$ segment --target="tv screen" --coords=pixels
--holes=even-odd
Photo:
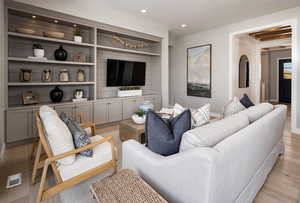
[[[121,60],[107,59],[107,86],[111,86],[109,87],[116,86],[144,86],[145,84],[145,75],[146,63],[144,62],[125,61]]]

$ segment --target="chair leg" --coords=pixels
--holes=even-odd
[[[37,147],[39,142],[39,139],[38,141],[34,141],[33,144],[30,158],[31,158],[32,161],[35,157],[37,151]]]
[[[40,203],[42,199],[44,190],[45,183],[47,174],[47,172],[49,164],[48,160],[46,160],[45,163],[43,170],[41,181],[39,189],[37,198],[36,203]]]
[[[40,159],[41,152],[42,146],[41,142],[39,140],[36,152],[36,153],[33,169],[31,183],[34,184],[35,184],[35,180],[37,171],[38,170],[38,166]]]

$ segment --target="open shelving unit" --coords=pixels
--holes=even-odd
[[[22,58],[20,57],[8,57],[8,61],[15,61],[31,63],[44,63],[55,64],[72,65],[76,65],[89,66],[93,66],[96,64],[94,63],[81,62],[69,61],[59,61],[55,60],[41,59]]]

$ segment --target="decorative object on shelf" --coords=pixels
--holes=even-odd
[[[33,53],[34,57],[39,58],[44,58],[45,51],[44,50],[41,44],[33,44]]]
[[[60,45],[59,49],[56,49],[54,55],[56,60],[61,61],[66,61],[68,54],[66,50],[62,48],[64,47],[61,45]]]
[[[52,71],[49,69],[45,69],[42,73],[42,81],[45,82],[51,82],[52,80]]]
[[[85,80],[85,71],[80,69],[80,70],[77,71],[77,81],[80,82],[84,82]]]
[[[59,73],[59,81],[62,82],[69,82],[70,78],[69,75],[69,71],[66,69],[61,69]]]
[[[45,32],[42,34],[46,37],[54,38],[63,39],[65,34],[61,32]]]
[[[16,28],[16,32],[24,34],[33,35],[35,34],[35,30],[34,30],[27,28]]]
[[[62,90],[57,86],[52,90],[51,90],[50,94],[50,98],[52,101],[53,102],[58,103],[62,101],[64,94]]]
[[[142,89],[139,88],[141,87],[121,87],[123,88],[119,88],[118,93],[118,97],[122,97],[135,96],[142,96]]]
[[[204,45],[195,47],[188,48],[187,51],[187,96],[191,96],[211,98],[211,46],[213,45],[209,44],[208,45]]]
[[[31,91],[27,91],[27,92],[22,93],[22,98],[24,106],[25,105],[35,104],[39,103],[38,100],[37,96]]]
[[[86,59],[87,57],[83,54],[85,53],[79,52],[77,54],[76,52],[73,56],[73,61],[78,62],[79,62],[83,63],[87,61]]]
[[[82,99],[84,96],[84,90],[82,89],[76,89],[74,92],[74,98],[77,99]]]
[[[139,111],[135,112],[135,114],[133,114],[131,118],[132,118],[133,121],[137,124],[144,124],[146,119],[146,116],[144,111],[142,110],[137,110]]]
[[[112,36],[112,39],[118,42],[127,48],[132,48],[136,49],[140,48],[144,48],[147,46],[143,43],[137,44],[133,44],[129,42],[124,40],[117,36]]]
[[[151,109],[152,111],[154,108],[153,102],[152,104],[150,101],[144,101],[144,103],[139,106],[139,109],[146,113]]]
[[[32,79],[32,70],[28,69],[21,69],[20,72],[21,70],[20,75],[20,81],[23,82],[30,82]]]
[[[75,42],[82,43],[82,39],[81,32],[80,28],[75,28],[74,35],[74,40]]]

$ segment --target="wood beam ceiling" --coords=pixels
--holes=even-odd
[[[292,32],[291,26],[282,26],[280,27],[276,27],[268,29],[263,30],[258,32],[249,33],[249,36],[253,37],[258,40],[263,41],[267,41],[281,39],[291,38]]]

